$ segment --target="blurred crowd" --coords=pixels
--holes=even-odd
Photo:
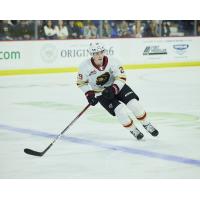
[[[125,38],[134,37],[138,38],[145,37],[159,37],[182,36],[200,36],[200,21],[188,20],[0,20],[0,40],[27,40],[42,39],[40,40],[49,39],[83,39],[106,38]]]

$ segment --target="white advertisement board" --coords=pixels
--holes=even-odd
[[[77,67],[85,58],[89,57],[89,54],[87,50],[90,42],[101,41],[104,45],[108,55],[117,57],[124,65],[147,64],[158,63],[181,62],[200,62],[200,37],[182,37],[178,38],[172,37],[174,38],[130,38],[89,40],[70,40],[26,41],[16,41],[0,42],[0,70],[5,69],[20,69],[43,68]]]

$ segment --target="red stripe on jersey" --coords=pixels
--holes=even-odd
[[[137,117],[138,120],[143,120],[146,116],[146,111],[142,117]]]

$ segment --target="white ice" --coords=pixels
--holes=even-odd
[[[76,116],[87,104],[86,99],[76,85],[76,73],[18,76],[10,76],[0,77],[0,178],[118,178],[200,178],[200,67],[133,70],[126,70],[128,78],[127,82],[139,96],[142,104],[148,113],[151,121],[157,128],[160,133],[159,137],[154,138],[143,129],[135,119],[136,124],[145,135],[144,141],[138,141],[99,105],[89,108],[73,125],[52,147],[43,157],[36,157],[28,155],[23,152],[24,148],[29,148],[40,151],[45,149],[53,139],[48,134],[58,135]]]

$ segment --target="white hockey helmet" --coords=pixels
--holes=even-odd
[[[90,43],[89,50],[89,52],[91,56],[95,53],[100,52],[105,50],[104,46],[100,43],[98,42],[94,42],[96,43]]]

